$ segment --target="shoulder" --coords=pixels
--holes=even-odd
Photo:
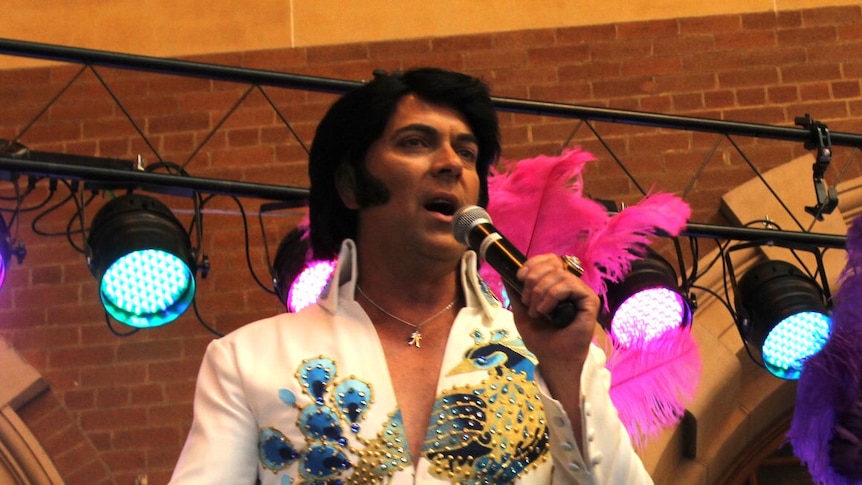
[[[331,332],[333,328],[331,315],[315,304],[298,313],[283,313],[249,323],[220,338],[214,340],[208,345],[207,353],[224,353],[232,355],[233,359],[263,358],[284,350],[290,350],[308,341],[313,336]]]

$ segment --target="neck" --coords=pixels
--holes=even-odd
[[[460,261],[429,261],[419,258],[382,259],[357,247],[358,279],[357,283],[374,301],[388,309],[398,306],[400,302],[408,302],[415,307],[440,308],[441,304],[446,304],[459,294],[460,284]]]

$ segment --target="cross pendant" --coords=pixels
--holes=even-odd
[[[422,336],[418,329],[412,333],[408,342],[408,345],[411,345],[417,347],[415,348],[420,348],[421,346],[421,342]]]

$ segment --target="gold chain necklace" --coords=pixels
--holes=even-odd
[[[363,297],[377,309],[393,319],[414,329],[408,341],[408,344],[420,349],[422,337],[421,328],[426,324],[435,319],[453,307],[457,301],[457,297],[451,301],[448,305],[438,312],[427,318],[418,324],[411,323],[391,313],[383,308],[374,301],[357,285],[356,288]]]

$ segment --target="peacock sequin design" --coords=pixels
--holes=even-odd
[[[406,441],[400,414],[394,411],[374,439],[363,439],[358,434],[373,402],[373,392],[370,384],[353,376],[339,378],[336,364],[332,359],[321,356],[303,361],[296,372],[296,378],[304,395],[308,398],[306,404],[300,406],[298,397],[290,389],[279,389],[278,398],[285,405],[298,411],[296,427],[303,436],[304,444],[293,444],[283,432],[274,427],[262,428],[259,433],[259,458],[263,468],[279,474],[295,464],[299,481],[294,482],[289,475],[282,476],[282,483],[302,485],[339,485],[379,483],[410,464],[411,460],[405,445]]]
[[[520,338],[511,338],[505,330],[494,331],[487,339],[480,330],[473,333],[475,345],[465,352],[464,359],[449,371],[449,375],[466,372],[483,371],[488,375],[480,385],[456,386],[446,391],[435,401],[422,454],[432,463],[431,473],[438,478],[459,484],[501,484],[512,483],[522,474],[546,460],[549,448],[549,434],[534,378],[535,358],[526,348]]]
[[[477,384],[448,387],[435,399],[422,454],[430,462],[429,473],[443,483],[462,484],[510,484],[548,458],[549,435],[534,379],[536,360],[519,339],[503,329],[487,333],[476,329],[462,360],[448,370],[447,376],[478,372],[486,376]],[[349,485],[389,483],[395,473],[410,468],[412,463],[400,410],[391,410],[382,424],[368,423],[367,417],[374,404],[373,388],[368,382],[352,375],[341,378],[336,362],[329,357],[319,356],[302,361],[295,373],[298,393],[286,388],[278,391],[280,403],[296,411],[296,423],[279,423],[295,427],[291,438],[275,426],[262,427],[259,432],[259,459],[263,468],[281,476],[282,485]],[[381,426],[372,439],[359,431],[375,425]]]

